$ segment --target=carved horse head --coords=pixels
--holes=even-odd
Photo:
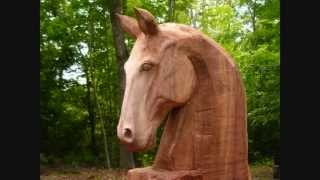
[[[152,169],[164,169],[171,172],[192,171],[200,171],[205,179],[249,179],[247,136],[245,91],[239,71],[232,58],[214,41],[195,29],[184,25],[171,23],[157,24],[154,17],[147,11],[142,9],[136,9],[137,20],[123,15],[117,15],[123,30],[136,39],[135,43],[128,60],[125,64],[126,80],[126,87],[117,131],[119,139],[132,151],[138,151],[147,149],[153,146],[157,129],[168,113],[169,114],[156,157]],[[131,170],[131,174],[136,173]]]
[[[175,49],[176,44],[175,37],[171,37],[162,31],[152,15],[148,11],[141,9],[136,9],[137,20],[123,15],[118,15],[122,28],[133,37],[137,40],[134,45],[129,58],[124,67],[126,75],[126,85],[119,123],[117,131],[119,139],[126,144],[129,150],[134,151],[148,149],[154,144],[156,131],[159,126],[169,111],[173,108],[183,104],[189,99],[193,89],[195,80],[195,74],[191,62],[183,60],[188,57]]]

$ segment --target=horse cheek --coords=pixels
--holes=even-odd
[[[186,61],[185,60],[185,65],[184,63],[183,68],[177,69],[177,72],[175,77],[176,85],[175,84],[176,90],[175,88],[176,94],[176,101],[180,103],[184,103],[190,98],[195,85],[195,78],[196,76],[193,67],[190,62]]]

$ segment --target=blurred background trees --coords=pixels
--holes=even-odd
[[[119,29],[117,21],[114,17],[115,11],[134,17],[133,7],[145,8],[154,14],[159,23],[172,22],[187,24],[199,29],[222,45],[234,58],[240,68],[246,87],[248,110],[249,155],[250,163],[269,161],[279,152],[280,124],[280,6],[279,0],[124,0],[41,0],[40,19],[40,106],[41,132],[41,163],[46,164],[62,163],[76,166],[85,165],[103,165],[108,168],[143,166],[149,165],[153,160],[156,149],[146,152],[133,154],[120,147],[116,134],[116,127],[119,116],[124,86],[123,82],[124,78],[122,66],[129,54],[134,42]],[[159,141],[161,129],[157,140]]]

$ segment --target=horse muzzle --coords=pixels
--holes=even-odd
[[[139,138],[134,130],[127,127],[125,128],[118,128],[117,134],[120,141],[120,143],[125,145],[129,151],[142,151],[147,150],[153,147],[154,147],[156,138],[155,137],[155,133],[152,132],[151,129],[148,131],[144,131],[144,135],[140,137]]]

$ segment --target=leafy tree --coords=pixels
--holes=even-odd
[[[125,77],[122,66],[127,59],[134,41],[121,32],[114,15],[118,11],[130,16],[134,16],[133,8],[138,7],[146,9],[153,13],[159,23],[172,22],[187,24],[199,29],[222,45],[234,58],[239,66],[246,88],[248,111],[249,154],[250,161],[254,162],[270,158],[279,152],[280,106],[279,92],[280,84],[280,56],[279,52],[280,44],[280,0],[218,0],[214,1],[204,0],[125,0],[121,1],[111,0],[41,0],[40,17],[40,109],[41,131],[41,157],[49,164],[58,161],[68,164],[77,165],[88,164],[103,165],[108,168],[127,167],[138,165],[146,166],[152,162],[157,149],[141,153],[134,153],[135,163],[132,158],[119,143],[116,133],[116,128],[120,112]],[[158,143],[162,131],[160,128],[157,138]]]

